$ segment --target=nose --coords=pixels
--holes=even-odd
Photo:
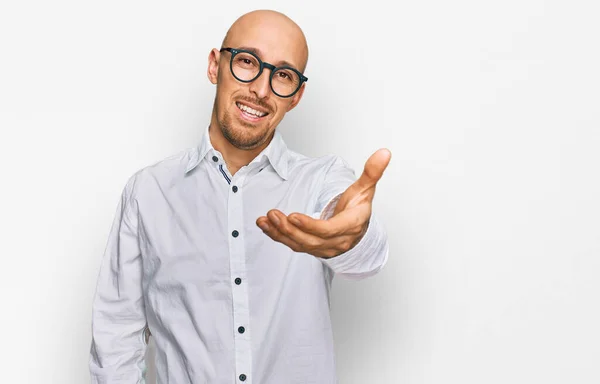
[[[270,77],[270,69],[265,68],[262,72],[259,77],[250,83],[250,92],[254,93],[258,99],[264,99],[268,97],[270,92],[270,83],[269,85]]]

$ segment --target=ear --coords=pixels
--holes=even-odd
[[[209,54],[208,59],[208,63],[207,74],[209,81],[213,84],[217,84],[218,75],[219,71],[220,53],[219,49],[213,48]]]
[[[300,101],[304,92],[305,86],[306,86],[306,82],[304,82],[301,86],[297,93],[292,97],[292,100],[286,111],[287,112],[291,111],[292,109],[296,107],[296,106]]]

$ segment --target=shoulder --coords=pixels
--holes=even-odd
[[[130,198],[139,196],[143,191],[157,187],[169,189],[175,184],[182,180],[189,162],[195,154],[196,148],[191,146],[180,151],[139,169],[129,176],[125,186],[125,192]]]
[[[341,156],[334,154],[327,154],[315,157],[310,157],[293,151],[289,151],[289,170],[297,175],[309,173],[312,176],[324,178],[327,174],[339,172],[348,172],[354,174],[354,171],[346,160]]]
[[[289,157],[289,167],[292,171],[325,173],[335,166],[340,165],[348,167],[348,163],[341,157],[335,154],[327,154],[314,157],[310,157],[288,149]]]

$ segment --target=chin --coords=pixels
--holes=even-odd
[[[269,134],[269,128],[265,125],[249,124],[236,118],[231,119],[227,114],[221,121],[220,126],[223,136],[236,148],[247,150],[253,149],[263,144],[266,140]]]

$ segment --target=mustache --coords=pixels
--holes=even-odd
[[[262,100],[244,96],[239,98],[238,97],[238,101],[244,101],[248,102],[265,109],[265,110],[270,113],[274,111],[273,110],[271,106],[263,101]]]

